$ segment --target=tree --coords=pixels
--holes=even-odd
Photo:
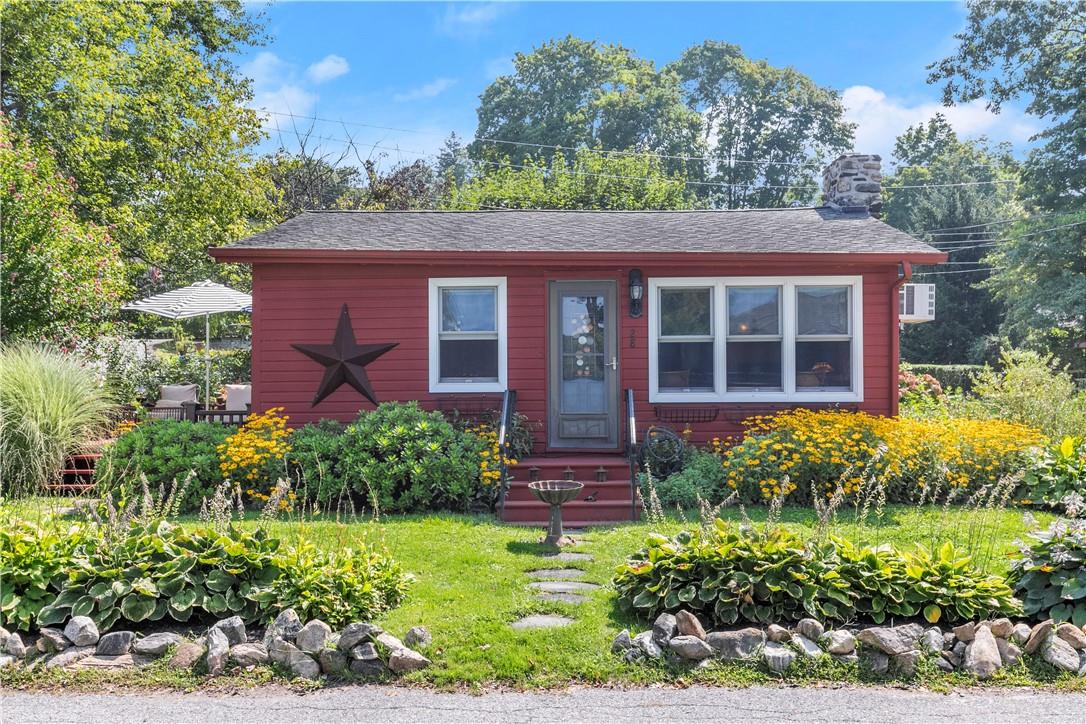
[[[893,226],[950,250],[951,264],[937,269],[956,273],[924,276],[932,268],[916,268],[916,282],[936,283],[936,321],[915,325],[907,325],[901,336],[902,359],[914,362],[943,364],[991,362],[998,351],[997,335],[1003,315],[1003,307],[981,283],[989,277],[987,256],[994,250],[990,242],[1004,232],[1000,225],[984,226],[1022,213],[1014,191],[1018,168],[1006,147],[991,148],[982,141],[961,141],[943,115],[937,113],[930,121],[907,129],[896,141],[894,155],[899,170],[888,181],[887,186],[910,186],[961,182],[975,185],[888,190],[883,209],[886,221]],[[985,183],[1004,180],[1012,183]]]
[[[658,157],[639,154],[608,155],[581,148],[568,161],[565,154],[557,152],[551,157],[529,158],[522,164],[505,163],[485,170],[456,189],[448,203],[450,208],[467,209],[487,208],[538,209],[603,209],[622,210],[691,208],[692,199],[685,189],[685,179],[680,175],[667,173]]]
[[[687,49],[668,69],[678,75],[686,104],[703,118],[702,131],[710,162],[705,171],[707,180],[723,184],[719,191],[700,187],[713,204],[727,208],[775,207],[795,202],[807,204],[818,198],[819,175],[827,156],[850,149],[854,127],[843,120],[844,110],[838,92],[818,85],[791,67],[777,68],[764,61],[746,58],[738,46],[712,40]]]
[[[0,311],[0,337],[9,340],[13,338],[50,339],[67,344],[102,331],[117,310],[125,285],[118,245],[105,228],[79,220],[73,208],[76,191],[74,180],[59,172],[53,154],[33,148],[26,137],[13,135],[7,117],[0,116],[0,236],[3,240],[3,252],[0,256],[0,288],[3,301]]]
[[[1020,97],[1029,98],[1026,111],[1050,122],[1034,139],[1042,144],[1028,155],[1023,178],[1035,220],[1010,228],[992,261],[1002,267],[986,284],[1008,307],[1004,329],[1009,335],[1045,346],[1081,366],[1084,356],[1073,351],[1073,344],[1086,338],[1086,223],[1086,153],[1086,10],[1086,0],[1019,3],[1002,0],[970,0],[967,28],[956,36],[959,43],[956,53],[932,65],[929,82],[942,83],[945,104],[985,99],[989,109],[998,112],[1004,104]]]
[[[239,0],[215,3],[191,0],[183,2],[121,2],[7,3],[4,7],[0,56],[0,103],[17,131],[26,135],[36,147],[55,149],[58,167],[76,181],[75,209],[81,219],[109,228],[129,261],[128,277],[149,288],[156,267],[166,272],[161,286],[184,283],[227,270],[215,266],[204,250],[251,233],[272,219],[268,182],[246,149],[262,136],[258,114],[246,106],[252,98],[249,82],[238,74],[230,59],[245,46],[261,42],[261,27]]]
[[[409,164],[399,163],[387,171],[380,170],[379,159],[366,158],[362,163],[366,186],[352,188],[337,200],[336,207],[343,209],[388,210],[392,211],[433,208],[436,202],[436,192],[433,169],[424,161],[420,159]]]
[[[437,178],[439,186],[445,189],[455,188],[465,182],[470,172],[470,160],[468,156],[468,149],[454,131],[445,141],[442,148],[438,153],[434,167],[434,172]]]
[[[477,140],[471,146],[473,158],[509,158],[514,164],[553,150],[541,146],[560,146],[570,149],[586,147],[608,150],[637,150],[677,155],[688,154],[699,148],[700,118],[683,104],[675,74],[657,71],[652,62],[638,58],[629,50],[619,45],[605,45],[568,36],[564,39],[551,41],[527,54],[518,53],[513,57],[514,73],[497,78],[482,94],[478,114]],[[498,143],[483,139],[498,139],[508,143]]]

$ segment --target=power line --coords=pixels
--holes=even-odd
[[[1045,234],[1051,232],[1079,226],[1086,225],[1086,220],[1083,220],[1016,235],[1012,237],[997,239],[989,239],[935,242],[931,244],[942,250],[959,249],[984,246],[989,246]]]
[[[999,220],[985,223],[968,225],[961,226],[945,227],[917,231],[916,234],[927,234],[934,235],[930,232],[953,231],[963,229],[970,229],[1010,223],[1015,223],[1028,220],[1048,217],[1059,214],[1061,212],[1049,212],[1049,213],[1030,216],[1022,218],[1018,218]]]
[[[982,272],[988,272],[1002,269],[1005,267],[986,267],[982,268],[944,271],[918,272],[913,274],[914,277],[919,276],[941,275]]]

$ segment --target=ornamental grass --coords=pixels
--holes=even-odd
[[[831,498],[839,488],[846,497],[858,494],[869,479],[879,483],[890,502],[964,501],[971,495],[1023,469],[1030,451],[1047,440],[1042,433],[1024,425],[997,420],[950,419],[930,420],[879,417],[860,412],[798,409],[771,416],[757,416],[746,421],[748,429],[742,442],[728,449],[714,441],[725,471],[727,488],[745,502],[762,502],[781,497],[792,503],[809,504],[815,496]]]

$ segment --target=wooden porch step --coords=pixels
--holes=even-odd
[[[624,501],[629,502],[631,498],[631,489],[630,480],[609,480],[605,482],[585,481],[584,487],[575,500],[584,501],[585,498],[592,498],[597,501]],[[517,501],[539,502],[538,500],[529,488],[527,481],[519,480],[514,480],[510,485],[507,495],[506,502]],[[586,502],[594,502],[590,500]]]
[[[529,481],[532,467],[538,468],[538,479],[564,479],[567,467],[573,471],[573,479],[588,484],[596,480],[598,469],[603,468],[608,480],[629,480],[630,473],[628,460],[623,456],[591,454],[581,455],[569,454],[533,456],[521,460],[509,469],[517,481]]]

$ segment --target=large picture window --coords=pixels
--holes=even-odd
[[[783,401],[862,401],[861,277],[654,278],[649,280],[650,374],[650,398],[652,402]]]
[[[506,326],[505,319],[506,287],[505,278],[454,278],[450,279],[431,279],[429,289],[430,392],[504,391],[506,383]]]

